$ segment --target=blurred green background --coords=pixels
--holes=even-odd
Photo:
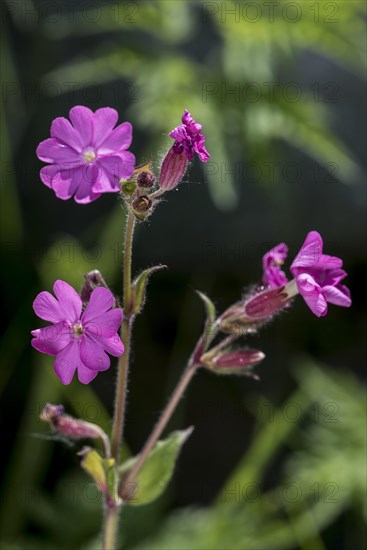
[[[64,403],[68,411],[109,429],[113,403],[114,367],[85,388],[76,381],[63,387],[52,373],[52,359],[30,348],[30,330],[39,326],[31,307],[35,295],[61,277],[79,289],[85,272],[99,268],[114,291],[121,294],[120,262],[124,215],[120,200],[107,195],[87,207],[59,200],[40,181],[36,145],[48,136],[52,118],[66,115],[75,104],[115,107],[134,127],[133,151],[139,162],[153,157],[156,166],[171,142],[167,136],[187,107],[204,127],[211,158],[206,166],[195,164],[177,191],[169,194],[149,222],[138,226],[135,244],[135,271],[162,262],[170,267],[152,278],[144,314],[136,322],[125,441],[132,454],[138,452],[172,389],[201,330],[204,314],[194,289],[208,293],[221,311],[240,297],[241,291],[261,278],[261,254],[280,241],[289,243],[291,260],[310,229],[322,233],[328,253],[343,257],[354,304],[349,311],[331,306],[327,318],[316,319],[301,300],[249,343],[267,353],[258,370],[260,382],[198,373],[169,428],[196,426],[179,459],[174,479],[160,499],[151,505],[125,509],[120,532],[126,548],[184,550],[301,548],[309,550],[364,548],[366,471],[365,466],[366,409],[364,383],[366,319],[364,290],[366,278],[365,189],[366,114],[365,93],[366,4],[362,1],[194,2],[168,1],[94,2],[7,0],[2,4],[1,251],[2,318],[5,324],[1,339],[2,452],[1,543],[2,549],[100,548],[101,502],[75,456],[80,446],[57,441],[37,418],[45,402]]]

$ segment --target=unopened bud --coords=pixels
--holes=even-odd
[[[136,188],[136,182],[134,178],[130,178],[132,179],[124,180],[120,180],[121,188],[122,193],[126,196],[131,196],[134,192]]]
[[[166,191],[174,189],[178,185],[182,179],[185,173],[188,166],[188,159],[183,151],[179,152],[175,151],[174,147],[172,147],[167,153],[162,163],[159,179],[159,184],[160,188]]]
[[[139,220],[141,220],[145,219],[148,213],[152,206],[152,201],[147,195],[143,195],[134,199],[132,203],[132,207],[135,215]]]
[[[92,292],[95,288],[100,287],[108,288],[107,284],[99,270],[94,270],[87,273],[84,277],[85,281],[80,294],[81,298],[84,303],[88,303]]]
[[[268,319],[281,310],[289,303],[289,297],[282,286],[281,288],[277,288],[263,291],[250,298],[244,305],[244,315],[250,319],[262,321]]]
[[[156,179],[153,173],[148,171],[144,171],[138,174],[137,181],[138,186],[145,189],[149,189],[153,187]]]
[[[254,378],[258,378],[251,372],[254,366],[265,358],[265,354],[259,350],[251,349],[240,349],[242,350],[237,350],[221,353],[211,359],[211,361],[204,365],[215,372],[221,374],[232,374],[253,376]]]
[[[40,416],[40,419],[51,424],[51,425],[56,432],[73,439],[82,439],[86,438],[93,439],[101,439],[104,444],[107,456],[109,456],[109,441],[105,432],[98,426],[92,423],[75,418],[64,414],[64,407],[61,405],[53,405],[48,403],[45,406]]]

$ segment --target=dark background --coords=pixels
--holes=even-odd
[[[329,374],[343,387],[343,376],[352,376],[363,385],[366,325],[365,306],[365,182],[366,118],[364,2],[329,2],[335,14],[320,1],[318,16],[307,2],[298,2],[301,12],[276,10],[272,22],[263,2],[234,2],[235,15],[229,15],[230,2],[195,2],[70,3],[58,2],[5,2],[2,7],[2,86],[1,267],[3,333],[0,390],[2,394],[3,519],[2,540],[9,548],[81,547],[98,534],[99,508],[93,501],[71,528],[61,506],[76,514],[78,500],[59,496],[71,478],[83,483],[74,448],[41,437],[48,433],[37,417],[45,402],[64,402],[70,412],[107,425],[113,408],[114,368],[97,378],[87,390],[75,381],[68,389],[52,377],[52,359],[31,350],[29,332],[39,325],[30,306],[36,294],[60,278],[80,288],[85,271],[100,268],[114,292],[121,293],[120,261],[124,214],[119,198],[107,195],[87,207],[59,200],[39,180],[40,163],[34,154],[38,143],[48,137],[52,118],[65,115],[77,103],[94,109],[110,105],[134,125],[133,151],[139,162],[152,157],[156,168],[170,141],[167,136],[187,107],[203,126],[212,157],[206,167],[196,161],[178,190],[168,194],[149,221],[137,227],[134,254],[134,271],[162,262],[170,267],[151,278],[146,308],[136,322],[125,441],[133,454],[138,452],[179,376],[201,330],[205,313],[194,289],[208,293],[221,311],[240,298],[241,293],[261,278],[261,256],[277,242],[288,242],[291,262],[309,230],[318,230],[324,238],[326,252],[343,258],[354,305],[348,310],[331,306],[325,319],[316,319],[301,300],[248,342],[267,354],[257,371],[261,380],[216,377],[207,371],[198,373],[172,421],[171,429],[195,425],[195,431],[182,452],[173,483],[156,506],[131,512],[124,523],[130,548],[141,539],[149,540],[175,508],[210,505],[250,445],[260,421],[248,403],[264,401],[277,409],[299,384],[298,363],[305,360],[328,366]],[[351,548],[362,544],[361,513],[347,501],[343,509],[321,524],[317,548]],[[297,446],[272,454],[262,480],[278,483],[282,478],[280,465]],[[307,547],[296,538],[277,547]],[[251,84],[261,95],[258,101],[249,96]],[[228,547],[218,534],[217,548]],[[258,4],[260,19],[248,4]],[[252,548],[239,540],[237,548]],[[362,467],[360,486],[366,480]]]

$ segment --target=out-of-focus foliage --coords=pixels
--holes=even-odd
[[[149,538],[134,548],[141,550],[199,550],[214,549],[282,549],[295,547],[321,549],[325,548],[320,532],[334,520],[345,508],[350,507],[358,514],[362,508],[365,514],[359,518],[361,537],[366,520],[365,497],[367,488],[365,466],[366,429],[365,416],[365,389],[351,376],[345,373],[338,375],[318,368],[308,361],[297,371],[300,387],[275,413],[273,422],[264,426],[259,425],[257,434],[249,450],[223,487],[217,500],[209,509],[184,510],[172,516],[153,539]],[[293,451],[281,466],[283,481],[278,485],[269,487],[264,479],[264,470],[284,445]]]

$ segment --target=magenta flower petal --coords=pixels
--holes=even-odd
[[[83,338],[80,344],[80,356],[82,361],[84,365],[90,369],[94,370],[101,371],[107,370],[110,366],[110,360],[108,356],[105,352],[102,345],[93,338],[87,335],[85,338]]]
[[[58,353],[54,365],[54,369],[55,373],[62,383],[66,385],[70,384],[74,375],[75,371],[81,367],[82,365],[79,352],[79,345],[77,341],[73,341],[65,348]]]
[[[82,301],[79,295],[74,288],[67,283],[61,280],[58,280],[54,283],[53,288],[54,292],[59,302],[61,303],[66,316],[66,320],[71,323],[75,322],[80,318],[82,307]]]
[[[88,332],[96,336],[105,338],[109,339],[115,336],[121,324],[123,315],[122,314],[122,310],[119,308],[115,308],[105,313],[98,314],[95,318],[86,321],[84,316],[82,321],[87,324],[88,328]]]
[[[37,155],[39,159],[45,162],[50,163],[71,163],[80,162],[80,158],[77,152],[73,149],[67,145],[63,144],[54,138],[48,138],[40,143],[37,148]]]
[[[115,299],[112,293],[108,289],[101,287],[94,289],[91,295],[89,303],[88,303],[82,316],[82,322],[85,324],[95,320],[100,317],[113,307],[115,303]]]
[[[117,357],[121,356],[124,351],[124,347],[122,342],[118,334],[115,334],[115,335],[109,338],[101,337],[100,340],[101,344],[106,351],[108,353],[113,356]]]
[[[132,174],[134,169],[135,162],[135,158],[132,153],[123,151],[117,155],[113,155],[101,157],[99,161],[100,166],[111,174],[116,179],[116,183],[118,183],[119,179],[125,179],[129,178]]]
[[[63,200],[66,200],[72,197],[75,193],[78,187],[78,182],[74,176],[75,170],[79,170],[77,168],[75,169],[63,170],[59,170],[53,177],[51,181],[51,188],[54,190],[57,197]],[[58,168],[58,166],[55,167]]]
[[[34,336],[31,343],[34,348],[43,353],[50,355],[55,355],[67,346],[71,341],[70,327],[63,321],[56,324],[32,331],[32,336]]]
[[[82,106],[74,106],[69,112],[69,116],[73,126],[75,130],[79,133],[82,145],[85,147],[92,145],[94,124],[93,123],[93,111],[86,107]]]
[[[93,126],[94,132],[93,139],[92,143],[95,148],[99,148],[100,145],[108,138],[112,131],[118,120],[118,112],[112,108],[107,107],[96,110],[93,116]]]
[[[324,316],[327,312],[327,303],[325,298],[322,293],[321,288],[316,282],[312,276],[305,273],[299,275],[296,279],[298,289],[300,293],[303,297],[309,307],[314,314],[319,317]]]
[[[57,300],[47,291],[43,291],[37,295],[33,303],[33,308],[37,316],[44,320],[56,323],[63,321],[65,317],[65,313],[63,308]]]
[[[41,180],[47,187],[52,188],[52,184],[53,178],[57,176],[60,172],[60,167],[57,165],[50,165],[43,167],[40,171],[40,178]]]
[[[99,152],[102,154],[111,153],[119,151],[128,149],[131,144],[132,140],[132,126],[129,122],[125,122],[116,127],[104,141],[103,141],[99,147]]]
[[[350,307],[351,303],[350,292],[348,288],[345,285],[331,286],[328,285],[323,287],[323,294],[328,302],[339,306],[346,307]]]
[[[70,147],[76,151],[76,152],[81,153],[83,146],[83,142],[80,135],[66,118],[62,117],[58,117],[52,122],[51,127],[50,134],[52,138],[56,138],[60,142]]]
[[[83,384],[88,384],[97,376],[99,371],[91,370],[81,363],[81,364],[78,369],[78,380]]]

